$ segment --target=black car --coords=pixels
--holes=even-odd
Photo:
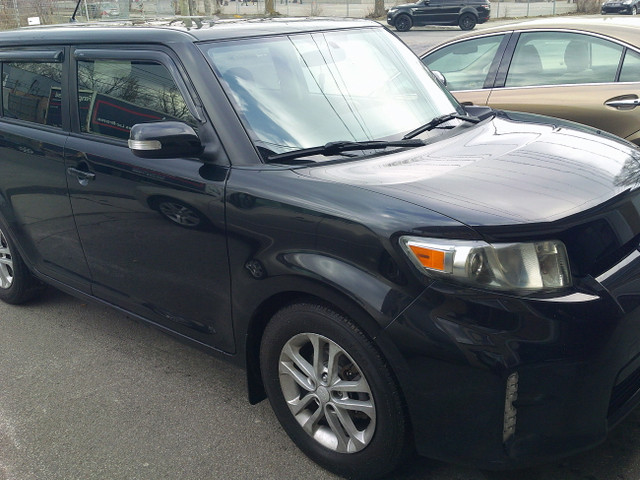
[[[403,43],[379,23],[361,20],[188,20],[163,24],[47,27],[0,33],[0,66],[3,80],[0,132],[0,299],[16,304],[30,300],[48,284],[82,298],[106,304],[245,368],[250,402],[268,398],[285,431],[309,457],[338,474],[369,479],[386,475],[412,453],[494,469],[522,466],[593,447],[640,401],[640,153],[633,145],[603,132],[549,118],[460,106]]]
[[[387,23],[402,32],[410,30],[413,26],[436,25],[457,25],[463,30],[472,30],[478,23],[482,24],[490,19],[490,2],[486,0],[464,0],[460,1],[446,0],[421,0],[415,3],[398,5],[389,9],[387,15]]]
[[[601,14],[621,14],[636,15],[638,11],[639,0],[608,0],[603,3],[601,7]]]

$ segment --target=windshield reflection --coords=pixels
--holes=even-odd
[[[292,35],[287,37],[247,39],[205,44],[203,48],[233,102],[247,129],[262,152],[269,154],[314,147],[336,141],[362,141],[401,138],[403,134],[440,115],[462,111],[449,93],[442,89],[408,48],[392,35],[381,29],[354,29],[354,30]]]

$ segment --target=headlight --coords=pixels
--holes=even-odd
[[[527,243],[501,243],[491,244],[481,241],[472,241],[437,239],[408,236],[404,236],[400,238],[400,245],[416,267],[425,274],[441,278],[447,278],[478,287],[504,291],[511,290],[526,290],[530,291],[560,289],[572,285],[567,254],[563,243],[556,240]]]

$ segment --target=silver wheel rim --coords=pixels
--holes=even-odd
[[[7,240],[4,234],[0,230],[0,288],[6,289],[10,288],[13,282],[13,263],[11,251],[10,251]]]
[[[159,206],[161,213],[174,222],[184,226],[193,227],[197,226],[200,222],[200,218],[190,209],[181,204],[170,202],[162,202]]]
[[[312,333],[302,333],[290,339],[283,347],[279,361],[279,374],[281,389],[291,413],[306,433],[326,448],[341,453],[353,453],[362,450],[371,442],[376,426],[376,411],[373,396],[367,381],[358,365],[339,345],[325,337]]]

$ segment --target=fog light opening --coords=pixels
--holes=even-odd
[[[515,433],[516,428],[517,410],[514,405],[514,403],[517,399],[518,389],[518,373],[514,372],[507,378],[506,387],[506,392],[504,413],[503,434],[503,443],[506,443],[508,439],[512,437]]]

